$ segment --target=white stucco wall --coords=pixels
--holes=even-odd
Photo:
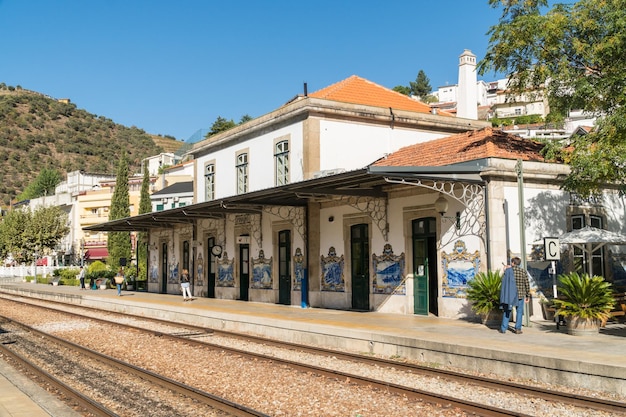
[[[566,210],[569,203],[569,197],[567,193],[558,189],[548,190],[525,184],[523,192],[524,202],[526,253],[529,255],[533,242],[542,241],[544,237],[558,237],[566,231]],[[504,197],[508,203],[509,217],[509,225],[508,232],[511,251],[515,254],[521,254],[519,195],[518,186],[505,186],[504,191]]]
[[[197,203],[205,201],[205,180],[204,171],[207,161],[215,161],[215,193],[217,199],[236,195],[237,189],[236,178],[236,158],[239,152],[247,149],[248,155],[248,167],[249,191],[255,191],[274,187],[275,176],[274,159],[274,143],[276,139],[284,138],[289,140],[290,176],[291,183],[303,180],[302,159],[303,151],[302,122],[295,124],[255,137],[247,141],[231,145],[213,152],[208,155],[199,156],[196,161],[196,170],[197,194],[196,199]]]
[[[375,126],[323,119],[320,123],[320,170],[327,170],[342,168],[348,171],[365,167],[380,158],[405,146],[447,136],[443,134],[397,128],[392,129],[388,126]]]

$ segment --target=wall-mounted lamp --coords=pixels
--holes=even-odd
[[[334,220],[334,216],[330,215],[332,216],[329,216],[328,220],[329,222],[333,222]]]
[[[450,220],[455,222],[456,229],[458,230],[461,228],[460,217],[460,213],[461,212],[457,211],[455,216],[444,216],[448,209],[448,202],[446,198],[441,194],[440,194],[438,198],[434,204],[435,210],[440,214],[442,219]]]

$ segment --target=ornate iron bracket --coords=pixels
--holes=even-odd
[[[267,213],[275,216],[283,220],[289,220],[295,229],[302,238],[305,243],[306,241],[306,234],[305,211],[305,207],[285,206],[265,206],[263,211]]]
[[[417,186],[435,191],[462,203],[466,208],[464,212],[464,217],[459,229],[454,228],[446,240],[440,239],[440,248],[461,237],[472,235],[478,236],[486,245],[486,224],[485,201],[485,188],[483,184],[457,182],[434,180],[423,180],[419,178],[390,178],[388,177],[384,180],[391,183]]]
[[[225,219],[202,219],[202,228],[207,229],[214,231],[216,234],[216,243],[224,247],[226,243],[226,235],[225,231],[226,223]]]
[[[342,197],[341,201],[363,213],[367,213],[377,227],[380,231],[383,237],[385,242],[388,242],[388,235],[387,200],[386,198],[358,197]]]
[[[235,225],[243,226],[248,232],[258,245],[258,248],[262,248],[262,234],[261,221],[262,213],[257,214],[229,214],[234,220]]]

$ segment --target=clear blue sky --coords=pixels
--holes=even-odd
[[[276,0],[0,0],[0,82],[40,92],[58,98],[69,98],[80,108],[128,126],[135,126],[153,134],[170,135],[184,141],[198,130],[209,128],[218,116],[237,121],[245,114],[257,117],[276,109],[303,91],[303,84],[307,82],[310,93],[355,74],[389,88],[414,81],[420,69],[424,70],[433,88],[458,82],[458,56],[467,48],[482,59],[488,44],[487,30],[498,22],[500,11],[490,8],[487,0],[320,0],[316,1]],[[497,75],[489,74],[479,79],[493,80]]]

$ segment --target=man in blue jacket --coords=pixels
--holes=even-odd
[[[530,285],[527,272],[519,266],[522,260],[518,257],[511,258],[511,267],[506,268],[503,279],[500,297],[500,303],[503,310],[503,315],[500,332],[505,334],[509,324],[512,307],[516,307],[516,316],[514,333],[518,334],[522,334],[522,323],[524,307],[525,303],[528,302],[530,295]]]

